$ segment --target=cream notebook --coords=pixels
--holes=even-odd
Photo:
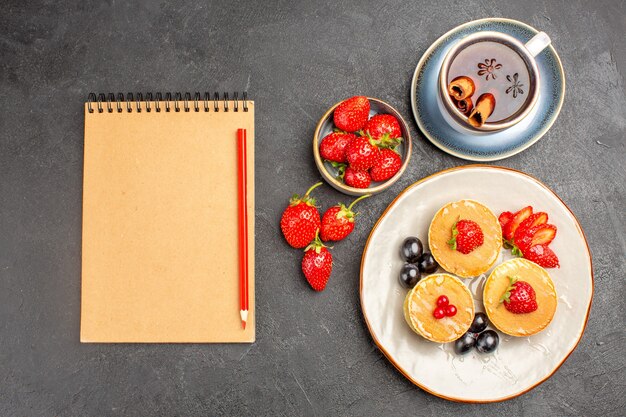
[[[81,342],[209,343],[214,342],[253,342],[255,337],[254,262],[254,102],[243,99],[214,98],[185,95],[135,97],[91,96],[85,106],[81,319]],[[249,252],[249,314],[246,330],[242,329],[239,309],[237,131],[240,127],[247,130],[247,184]]]

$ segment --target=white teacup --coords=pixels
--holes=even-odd
[[[439,87],[438,104],[444,118],[454,129],[462,133],[481,134],[502,130],[511,127],[528,117],[534,109],[539,94],[540,76],[535,57],[552,42],[546,33],[540,32],[525,44],[510,35],[493,31],[476,32],[462,39],[449,50],[442,64],[439,75]],[[468,115],[461,112],[448,92],[448,84],[459,75],[471,78],[475,85],[475,91],[472,96],[473,106],[482,94],[489,93],[495,95],[495,106],[491,115],[479,126],[474,126],[469,122]]]

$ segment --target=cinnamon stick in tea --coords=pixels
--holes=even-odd
[[[483,93],[478,99],[474,108],[468,117],[468,120],[471,125],[475,127],[481,127],[493,112],[495,108],[496,102],[494,95],[489,93]]]
[[[472,96],[475,91],[475,87],[474,83],[472,79],[466,76],[460,76],[455,78],[449,83],[448,88],[448,92],[451,97],[456,100],[459,101]]]

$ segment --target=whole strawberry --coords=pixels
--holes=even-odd
[[[530,247],[524,254],[524,258],[525,258],[533,262],[544,268],[550,268],[559,267],[559,260],[555,253],[546,245],[542,244],[538,244]]]
[[[328,209],[323,215],[320,236],[323,241],[340,241],[349,235],[353,230],[355,226],[355,221],[356,213],[352,209],[356,203],[370,196],[369,194],[355,199],[348,207],[340,203]]]
[[[380,152],[378,157],[370,170],[370,176],[373,181],[385,181],[394,176],[400,169],[402,165],[402,159],[396,152],[390,149],[382,149]]]
[[[501,296],[500,301],[504,305],[507,310],[515,314],[524,314],[533,312],[537,310],[538,306],[534,289],[528,282],[521,281],[516,277],[510,277],[509,275],[510,284],[505,293]]]
[[[448,243],[452,250],[457,250],[463,254],[467,254],[483,244],[484,240],[484,236],[482,231],[477,223],[471,220],[459,220],[453,225],[452,232],[452,237]]]
[[[311,191],[323,183],[320,182],[310,187],[301,199],[297,194],[290,199],[290,203],[283,213],[280,224],[282,232],[289,245],[295,248],[305,248],[315,237],[316,233],[321,226],[320,214],[315,206],[315,200],[310,195]]]
[[[323,138],[320,145],[320,154],[323,159],[340,163],[346,163],[346,147],[356,137],[354,134],[341,132],[333,132]]]
[[[388,147],[393,148],[399,144],[402,140],[402,134],[399,122],[393,115],[387,114],[377,114],[368,120],[363,129],[365,133],[375,140],[380,147]]]
[[[377,159],[380,151],[367,137],[356,137],[346,146],[346,159],[351,168],[358,170],[367,170],[373,166]]]
[[[320,241],[319,236],[316,235],[314,240],[305,250],[304,256],[302,260],[302,270],[310,286],[316,291],[320,291],[324,290],[332,271],[332,255],[328,250],[326,246]]]
[[[365,170],[357,170],[347,166],[343,175],[343,179],[345,184],[351,187],[358,188],[368,188],[371,183],[371,178],[369,173]]]
[[[336,127],[346,132],[354,132],[362,129],[368,119],[370,110],[370,104],[368,99],[363,96],[356,96],[348,99],[339,104],[334,111],[333,120]]]

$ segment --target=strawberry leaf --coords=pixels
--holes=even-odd
[[[515,284],[518,280],[519,279],[515,276],[511,277],[512,276],[508,276],[510,284],[509,285],[506,290],[500,298],[500,303],[509,303],[510,301],[511,292],[515,289]]]
[[[333,161],[328,161],[337,171],[336,179],[341,180],[343,180],[345,172],[347,166],[346,164]]]
[[[379,140],[374,139],[368,131],[363,132],[364,131],[360,131],[360,133],[362,133],[361,136],[366,137],[371,145],[375,146],[379,146]]]
[[[290,203],[290,205],[294,206],[300,203],[301,201],[300,196],[297,194],[293,194],[289,201]]]
[[[395,148],[403,141],[402,137],[395,138],[391,138],[389,133],[384,133],[378,140],[374,140],[374,145],[381,149],[387,148],[390,149],[395,150]]]
[[[448,244],[452,250],[456,250],[457,248],[457,243],[456,238],[458,234],[458,231],[457,227],[458,219],[454,224],[452,228],[452,235],[451,239],[447,242]]]
[[[353,212],[347,207],[342,203],[339,203],[338,205],[340,209],[337,213],[335,217],[338,219],[344,218],[349,219],[347,220],[353,219],[355,213]]]
[[[337,215],[337,218],[339,218],[339,215],[342,214],[350,221],[354,222],[354,218],[358,213],[354,212],[352,209],[356,203],[371,196],[371,194],[368,194],[361,196],[351,202],[351,204],[347,207],[341,203],[339,204],[341,209]]]
[[[346,165],[347,164],[338,162],[334,161],[331,161],[327,160],[334,168],[339,169],[346,166]]]
[[[315,250],[315,252],[319,254],[320,253],[322,248],[332,248],[325,245],[321,240],[319,236],[319,229],[317,229],[316,234],[314,240],[304,249],[305,253],[309,251],[310,250]]]
[[[301,197],[297,194],[293,195],[290,200],[290,205],[295,206],[301,203],[304,203],[315,208],[316,200],[310,196],[310,193],[316,188],[322,185],[322,182],[318,182],[309,188],[305,194]]]

